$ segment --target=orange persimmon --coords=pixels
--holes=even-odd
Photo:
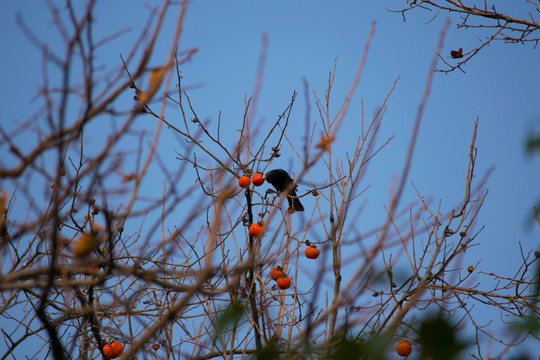
[[[98,248],[99,244],[95,232],[91,232],[89,233],[84,233],[74,241],[73,249],[73,253],[78,257],[85,257],[91,254],[94,250]]]
[[[265,181],[262,173],[258,172],[256,173],[254,173],[252,177],[252,181],[255,186],[261,186],[264,182]]]
[[[251,182],[250,178],[248,176],[244,175],[239,178],[239,186],[243,188],[248,188],[250,186]]]
[[[279,266],[277,267],[275,267],[270,270],[270,276],[272,280],[277,280],[282,274],[283,276],[283,271],[281,267]]]
[[[288,289],[291,285],[291,278],[288,276],[284,274],[282,274],[276,281],[279,288],[282,289]]]
[[[249,234],[254,237],[258,237],[262,236],[263,231],[263,227],[258,223],[254,223],[250,225],[249,230]]]
[[[121,356],[123,352],[123,344],[118,341],[112,342],[114,343],[104,345],[103,349],[103,353],[108,359],[112,359],[117,358]]]
[[[305,250],[305,256],[310,259],[317,259],[320,254],[320,250],[314,245],[309,245]]]
[[[399,341],[396,347],[396,351],[398,354],[399,355],[405,357],[410,355],[412,351],[412,347],[411,343],[406,340],[403,340]]]

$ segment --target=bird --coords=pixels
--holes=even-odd
[[[297,186],[294,181],[285,170],[281,169],[276,169],[268,172],[265,176],[265,180],[272,185],[279,193],[286,192],[290,212],[299,211],[304,211],[304,208],[300,201],[297,197],[296,190]]]

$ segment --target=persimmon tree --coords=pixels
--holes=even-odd
[[[408,151],[381,223],[360,227],[357,220],[363,216],[362,200],[370,193],[365,173],[393,138],[381,138],[380,130],[398,79],[373,115],[349,120],[348,109],[355,96],[375,29],[374,23],[346,98],[333,100],[336,67],[330,72],[327,88],[310,90],[306,81],[301,105],[295,90],[273,120],[256,120],[258,89],[245,102],[245,111],[236,119],[201,119],[196,103],[184,82],[183,66],[189,60],[196,61],[196,49],[183,49],[180,41],[188,2],[165,4],[149,11],[149,18],[129,53],[118,57],[117,65],[105,68],[96,55],[118,34],[94,40],[95,1],[82,6],[68,1],[62,10],[49,3],[51,15],[64,40],[63,50],[46,45],[21,19],[21,25],[42,52],[45,69],[38,97],[44,107],[21,123],[1,127],[1,150],[10,156],[1,160],[1,279],[2,358],[94,359],[103,357],[179,359],[248,358],[394,358],[399,340],[412,344],[412,356],[428,358],[456,358],[462,354],[481,359],[488,359],[490,341],[504,343],[503,354],[532,335],[519,331],[510,339],[500,338],[477,319],[479,305],[509,321],[525,324],[538,317],[538,277],[535,253],[526,249],[513,277],[478,273],[475,264],[463,264],[465,251],[485,240],[476,221],[487,194],[486,177],[475,174],[477,122],[471,129],[470,147],[461,151],[464,163],[463,198],[455,204],[429,197],[418,188],[416,201],[402,205],[419,129],[438,58],[435,54],[419,104]],[[250,182],[238,179],[282,167],[284,156],[295,166],[286,170],[297,184],[296,195],[308,207],[302,212],[288,210],[285,193],[278,193],[258,175]],[[344,131],[357,133],[357,141],[349,146],[347,155],[335,152],[336,140]],[[304,133],[290,131],[292,111],[297,107],[305,108]],[[166,29],[170,40],[168,53],[157,55],[154,48]],[[320,252],[315,259],[305,258],[305,248],[314,245]],[[173,35],[164,27],[164,18],[175,14]],[[463,327],[476,340],[467,342],[455,334]],[[494,287],[484,287],[477,277],[496,279]],[[162,139],[168,135],[178,141],[163,147]],[[444,30],[436,54],[443,47]],[[50,77],[48,72],[60,73],[61,77]]]

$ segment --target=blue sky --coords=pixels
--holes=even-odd
[[[442,15],[426,25],[431,15],[419,12],[408,14],[406,23],[402,21],[401,15],[387,12],[384,6],[396,5],[371,2],[361,5],[354,1],[334,2],[317,1],[273,4],[240,2],[212,3],[196,2],[190,7],[183,42],[185,47],[197,46],[201,51],[185,70],[185,83],[204,83],[202,87],[191,92],[192,100],[200,107],[200,117],[215,118],[220,110],[224,119],[239,118],[243,111],[243,97],[253,89],[262,33],[268,33],[269,44],[262,91],[257,116],[272,119],[287,102],[293,90],[302,90],[302,77],[306,78],[311,88],[322,96],[335,58],[338,63],[334,96],[336,108],[347,91],[362,53],[372,20],[377,21],[377,28],[359,87],[355,95],[357,100],[364,99],[365,113],[369,116],[382,101],[396,79],[400,77],[383,124],[383,134],[397,136],[370,169],[375,173],[373,189],[385,199],[392,173],[401,171],[411,128],[440,31],[446,17]],[[509,45],[494,43],[485,49],[464,68],[467,73],[436,74],[422,123],[410,178],[422,192],[441,199],[450,207],[461,200],[469,147],[474,121],[479,118],[477,176],[481,176],[491,166],[495,169],[488,183],[489,194],[478,223],[487,225],[483,235],[488,240],[480,254],[486,267],[508,271],[512,268],[511,256],[516,262],[519,258],[518,240],[527,248],[537,247],[540,234],[538,227],[527,228],[527,217],[538,194],[539,159],[529,159],[524,152],[524,140],[528,131],[540,121],[537,84],[540,77],[538,66],[540,54],[529,45]],[[445,42],[443,54],[448,55],[451,49],[475,47],[485,33],[457,29],[454,17]],[[303,97],[302,93],[295,109],[303,115]],[[348,141],[346,133],[341,133],[337,141]],[[358,110],[358,101],[351,110],[352,119]],[[369,202],[379,201],[370,196]]]
[[[179,49],[186,50],[196,46],[199,51],[183,69],[184,85],[192,88],[189,93],[200,118],[215,120],[221,110],[222,123],[238,129],[244,110],[244,97],[252,94],[263,34],[268,34],[268,44],[262,90],[255,118],[273,120],[286,106],[294,90],[299,91],[290,130],[298,133],[298,142],[302,139],[304,111],[303,77],[308,81],[310,89],[323,96],[329,73],[337,57],[337,69],[333,95],[335,111],[348,90],[364,48],[372,22],[376,20],[376,30],[365,67],[345,127],[353,128],[359,116],[361,98],[366,116],[371,115],[382,101],[396,79],[400,79],[390,99],[380,137],[381,141],[395,133],[395,138],[371,165],[366,184],[372,186],[366,196],[370,210],[382,218],[393,174],[400,174],[415,115],[424,87],[428,70],[446,14],[441,14],[429,23],[432,14],[420,11],[408,13],[404,23],[401,14],[386,11],[386,7],[397,8],[406,1],[301,1],[193,1],[189,7]],[[477,221],[477,229],[485,226],[478,240],[482,244],[468,252],[466,260],[474,264],[481,259],[480,270],[511,276],[520,260],[520,241],[525,252],[539,247],[540,231],[539,226],[527,226],[533,205],[540,199],[540,156],[531,159],[524,153],[524,140],[531,129],[540,129],[540,90],[540,52],[529,45],[494,42],[464,66],[465,73],[435,74],[431,93],[424,114],[403,204],[416,198],[410,181],[425,195],[431,195],[448,210],[462,200],[470,140],[475,120],[479,119],[477,146],[478,152],[476,174],[479,179],[491,166],[495,168],[487,184],[489,195]],[[0,44],[3,50],[0,56],[1,101],[0,120],[4,126],[16,119],[27,119],[37,105],[31,101],[40,83],[41,66],[40,53],[30,45],[15,23],[15,12],[20,11],[27,24],[54,46],[60,48],[52,22],[42,3],[8,0],[0,4]],[[97,61],[108,67],[121,66],[119,55],[127,53],[145,21],[148,10],[142,1],[118,1],[99,4],[95,28],[97,39],[129,27],[130,31],[103,47]],[[489,33],[481,31],[455,29],[459,18],[452,16],[452,23],[446,36],[443,57],[461,46],[467,52]],[[341,131],[337,137],[335,153],[344,155],[351,149],[344,146],[354,140],[355,131]],[[165,58],[169,40],[165,32],[152,59],[152,65],[160,65]],[[175,162],[174,141],[164,134],[164,143],[160,144],[165,159]],[[500,2],[511,15],[524,16],[522,6]],[[293,170],[294,157],[284,155],[275,166]],[[167,25],[173,33],[175,13],[171,12]],[[316,116],[312,94],[312,116]]]

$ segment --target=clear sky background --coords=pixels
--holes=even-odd
[[[234,130],[239,129],[244,109],[244,98],[252,94],[263,33],[269,37],[262,88],[256,114],[257,119],[275,120],[288,103],[294,90],[300,92],[293,114],[289,132],[298,132],[298,142],[303,136],[305,107],[302,78],[306,79],[311,90],[323,97],[329,74],[337,57],[334,111],[338,107],[348,90],[361,57],[372,22],[376,20],[376,30],[366,64],[347,121],[352,124],[359,119],[361,98],[366,116],[371,116],[388,92],[396,79],[400,77],[384,118],[380,140],[395,134],[394,139],[372,164],[365,184],[372,186],[366,196],[376,219],[383,219],[393,174],[401,173],[412,126],[439,35],[447,16],[443,13],[430,22],[433,14],[420,11],[408,13],[404,22],[401,14],[388,12],[386,8],[399,9],[406,1],[342,1],[300,0],[294,1],[194,1],[189,5],[179,50],[197,47],[199,51],[183,69],[184,85],[191,88],[189,93],[200,118],[215,120],[221,110],[222,123]],[[540,155],[533,159],[525,154],[525,138],[532,131],[540,131],[540,52],[529,44],[507,44],[495,41],[464,66],[465,74],[458,70],[448,74],[436,73],[424,115],[403,204],[417,197],[409,182],[414,183],[423,195],[432,195],[447,211],[462,201],[470,141],[475,120],[479,119],[477,146],[478,152],[476,174],[479,179],[489,168],[495,167],[487,184],[489,194],[477,222],[477,228],[485,227],[478,239],[481,244],[467,253],[466,261],[475,264],[481,260],[478,270],[512,276],[521,260],[519,241],[525,252],[539,248],[540,230],[531,220],[532,206],[540,201]],[[41,81],[41,54],[29,42],[15,22],[15,14],[19,10],[26,23],[49,43],[61,48],[51,17],[42,3],[5,0],[0,3],[0,121],[4,125],[29,117],[36,106],[32,101]],[[95,21],[96,40],[126,28],[132,29],[103,48],[97,60],[108,67],[121,66],[119,54],[127,54],[149,13],[143,1],[101,2]],[[458,17],[452,16],[442,55],[447,57],[452,49],[463,48],[466,53],[489,34],[483,31],[457,29]],[[499,1],[497,10],[519,17],[526,17],[521,1]],[[337,137],[335,154],[351,151],[346,145],[356,140],[354,131],[341,131]],[[175,165],[174,141],[164,136],[160,149],[162,156]],[[160,40],[164,50],[161,58],[159,47],[152,59],[152,65],[161,65],[165,58],[169,39],[164,37]],[[285,155],[276,161],[276,166],[294,171],[294,157]],[[173,33],[175,14],[171,13],[166,25]],[[312,101],[312,117],[317,115]]]

